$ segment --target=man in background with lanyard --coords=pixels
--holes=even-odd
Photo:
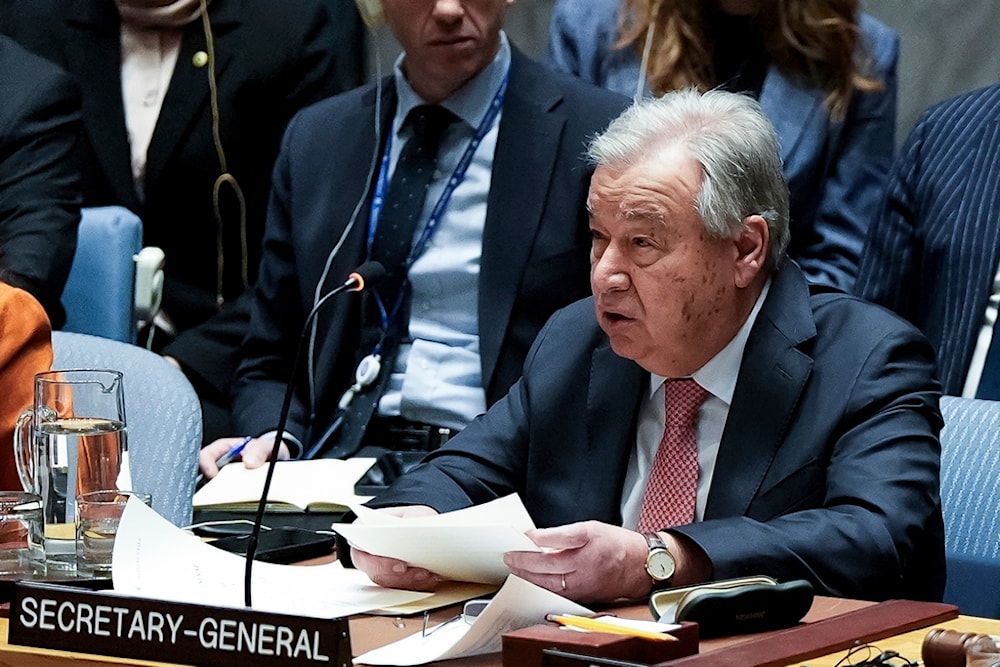
[[[276,169],[254,312],[234,390],[235,423],[254,439],[241,453],[248,466],[260,465],[269,453],[286,383],[296,386],[280,457],[349,456],[395,449],[430,451],[501,397],[520,374],[525,355],[545,320],[554,310],[587,293],[589,242],[585,204],[590,172],[581,157],[586,141],[627,105],[627,99],[546,70],[511,46],[501,27],[509,0],[382,0],[385,17],[404,50],[391,78],[325,101],[302,112],[288,127]],[[301,332],[316,303],[367,258],[385,264],[388,279],[359,298],[347,296],[325,302],[308,334],[302,373],[289,377]],[[201,469],[209,478],[216,473],[215,462],[240,440],[223,438],[201,452]]]

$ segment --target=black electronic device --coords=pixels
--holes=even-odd
[[[332,554],[336,543],[335,535],[294,528],[284,527],[261,531],[259,536],[254,559],[264,562],[288,564]],[[249,532],[244,535],[232,535],[213,540],[209,544],[221,549],[245,556],[247,552],[250,536]]]
[[[758,575],[654,591],[649,598],[650,611],[655,619],[668,623],[689,621],[698,623],[702,638],[759,632],[791,627],[797,624],[813,605],[814,593],[811,584],[805,580],[796,580],[780,583],[768,576]]]

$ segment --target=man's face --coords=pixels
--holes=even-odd
[[[745,265],[746,239],[710,239],[693,204],[701,183],[702,171],[697,162],[676,148],[619,172],[603,165],[594,171],[588,200],[592,236],[591,279],[598,322],[609,337],[615,353],[638,362],[644,369],[669,377],[685,376],[697,370],[731,340],[749,312],[740,291],[752,278]]]
[[[416,91],[433,103],[441,100],[428,98],[451,93],[474,76],[493,60],[499,46],[499,34],[506,9],[515,0],[382,0],[385,17],[406,54],[404,69],[408,80]]]

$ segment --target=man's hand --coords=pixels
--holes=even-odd
[[[216,440],[202,449],[199,455],[199,467],[206,479],[210,479],[217,475],[219,470],[215,462],[222,457],[241,442],[243,438],[236,437],[232,438],[223,438]],[[269,458],[273,445],[274,440],[273,436],[252,439],[244,448],[241,455],[244,464],[249,468],[257,468],[264,464]],[[283,441],[279,448],[278,460],[287,460],[290,456],[289,451]]]
[[[423,591],[432,591],[444,580],[441,576],[422,568],[412,567],[400,560],[371,554],[351,546],[351,559],[355,567],[365,573],[374,582],[381,587]],[[423,505],[388,508],[379,510],[402,518],[428,516],[438,513],[432,508]]]
[[[645,570],[645,561],[648,550],[647,543],[640,533],[596,521],[587,521],[554,528],[531,530],[526,535],[537,545],[544,548],[545,552],[508,552],[504,557],[504,562],[514,575],[576,601],[612,601],[620,599],[637,599],[647,596],[651,590],[652,580]]]

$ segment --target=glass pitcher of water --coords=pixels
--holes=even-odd
[[[46,558],[49,571],[75,569],[75,496],[85,492],[129,488],[127,458],[126,425],[121,372],[111,370],[80,370],[43,371],[34,377],[34,405],[22,412],[16,423],[13,447],[19,475],[24,490],[39,494],[43,500]]]

